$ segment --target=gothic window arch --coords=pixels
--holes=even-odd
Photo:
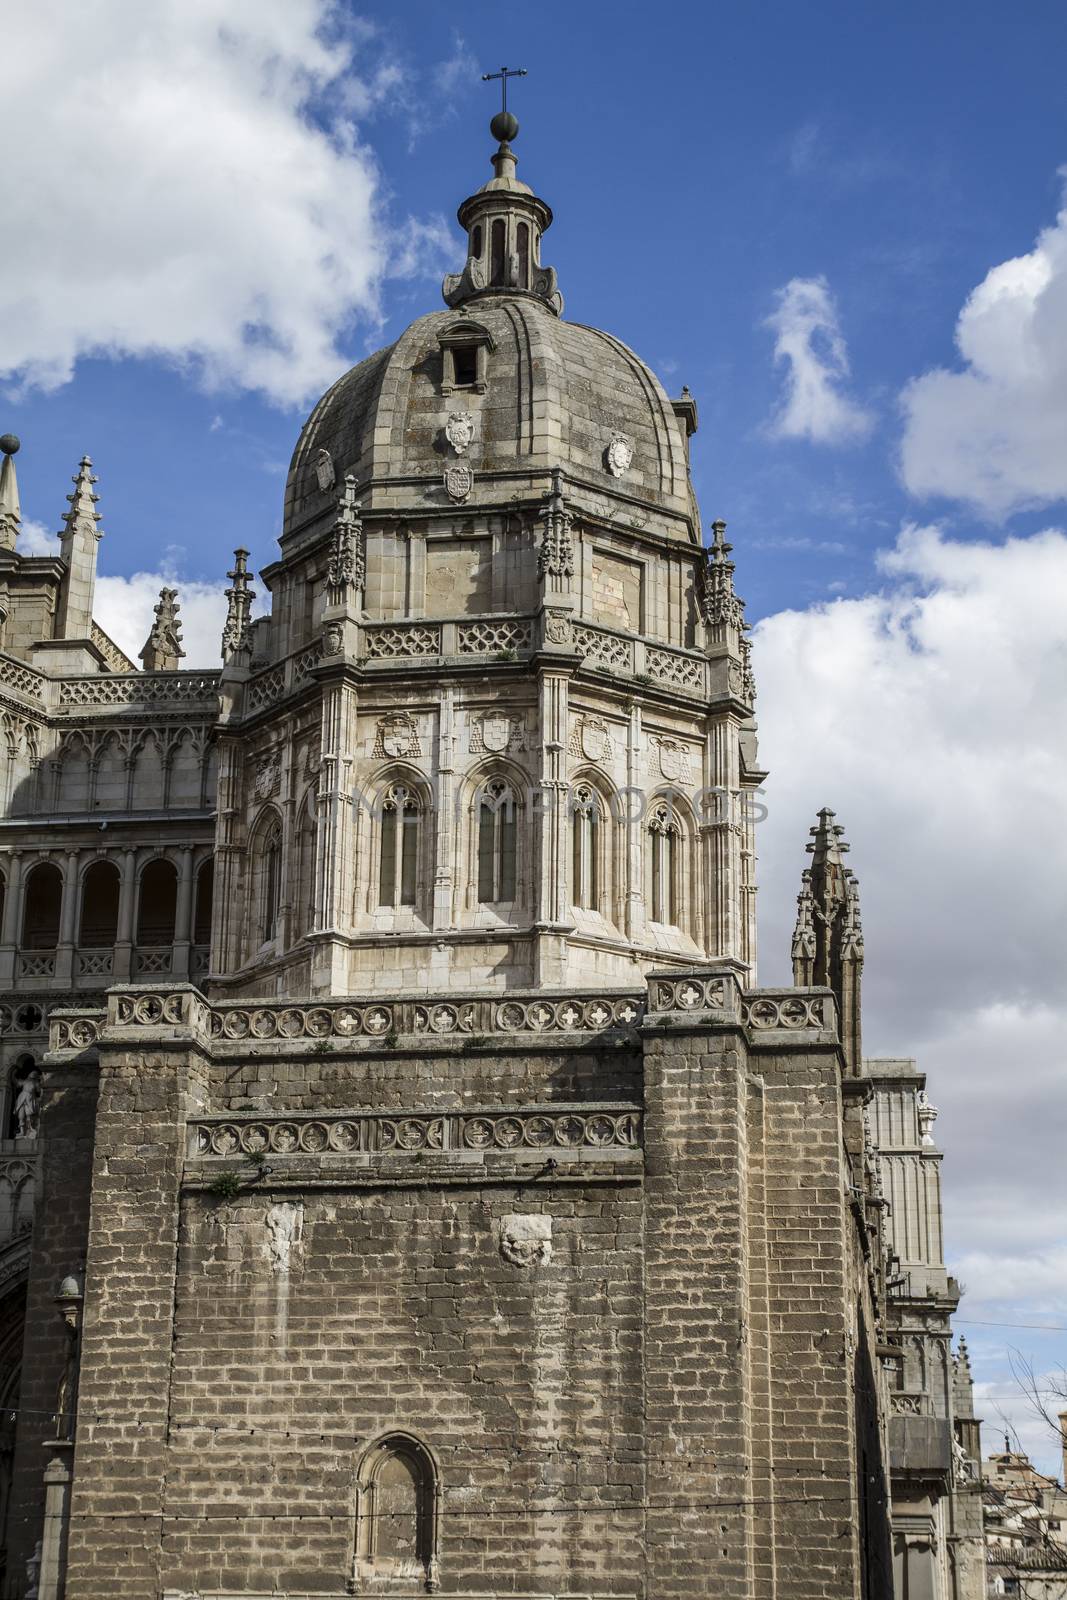
[[[315,912],[316,889],[315,880],[315,860],[317,825],[315,791],[309,788],[300,812],[297,828],[297,849],[298,883],[296,894],[297,912],[296,936],[302,937],[312,930],[316,923]]]
[[[572,904],[583,909],[602,912],[606,887],[606,851],[608,824],[601,796],[592,784],[580,781],[573,789],[571,796],[571,860]]]
[[[477,796],[477,897],[480,904],[512,904],[518,897],[518,801],[512,785],[503,777],[491,777],[480,785]]]
[[[439,1477],[435,1461],[426,1446],[413,1436],[397,1432],[377,1440],[364,1453],[358,1466],[356,1482],[356,1535],[353,1566],[354,1586],[361,1587],[372,1580],[413,1581],[428,1594],[439,1588]]]
[[[278,813],[271,807],[257,820],[253,834],[251,856],[252,875],[253,947],[259,948],[273,941],[278,934],[281,902],[282,856],[282,825]]]
[[[679,820],[672,807],[662,801],[653,805],[646,827],[646,903],[650,921],[675,926],[681,922],[683,833]]]
[[[388,787],[382,799],[379,832],[378,875],[378,905],[387,908],[414,907],[418,904],[420,838],[423,821],[423,809],[418,791],[402,782],[395,782]]]

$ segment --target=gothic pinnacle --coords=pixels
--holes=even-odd
[[[86,454],[81,460],[77,474],[73,477],[74,493],[65,496],[71,508],[64,516],[63,538],[72,537],[78,533],[91,533],[98,541],[102,536],[102,531],[97,526],[101,519],[95,508],[100,499],[93,489],[98,480],[92,472],[92,461]]]
[[[232,586],[226,591],[227,605],[227,615],[223,630],[221,645],[223,658],[226,662],[238,651],[248,647],[251,604],[255,592],[250,588],[250,576],[247,566],[248,550],[239,546],[234,552],[234,567],[227,574]]]
[[[13,457],[20,449],[20,441],[16,435],[7,433],[0,437],[0,451],[4,457],[0,473],[0,548],[14,549],[21,522],[19,493]]]
[[[177,590],[165,587],[160,590],[159,600],[154,609],[154,624],[140,655],[145,671],[172,671],[177,670],[179,660],[185,655],[182,645],[181,625],[178,615],[180,609]]]

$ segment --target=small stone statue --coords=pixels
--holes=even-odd
[[[14,1115],[17,1138],[36,1138],[38,1132],[42,1093],[42,1080],[40,1072],[34,1068],[26,1077],[19,1086],[15,1102]]]
[[[26,1573],[28,1581],[28,1586],[25,1592],[25,1600],[37,1600],[39,1592],[39,1584],[42,1555],[42,1543],[39,1539],[36,1544],[33,1554],[26,1562]]]

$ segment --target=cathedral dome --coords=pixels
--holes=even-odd
[[[493,157],[496,176],[460,207],[459,217],[468,234],[468,258],[463,273],[444,280],[447,309],[418,318],[394,343],[352,368],[317,403],[300,434],[288,477],[284,532],[289,537],[311,528],[336,506],[336,484],[351,473],[367,509],[387,504],[389,484],[404,485],[404,500],[449,506],[442,477],[456,454],[449,419],[460,413],[461,450],[477,486],[471,499],[500,501],[539,487],[554,469],[595,492],[611,490],[663,512],[678,536],[700,542],[688,478],[688,436],[696,425],[692,400],[671,401],[653,372],[620,340],[600,330],[564,321],[555,272],[540,263],[540,237],[552,219],[550,209],[514,177],[515,158],[506,144]]]

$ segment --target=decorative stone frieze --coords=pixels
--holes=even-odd
[[[369,626],[365,631],[365,644],[367,656],[371,659],[399,658],[440,655],[441,637],[439,627],[418,624],[408,625]]]
[[[441,1113],[402,1110],[280,1114],[234,1113],[198,1118],[188,1127],[189,1158],[338,1156],[411,1153],[415,1151],[509,1153],[564,1150],[633,1151],[640,1147],[641,1115],[637,1107],[605,1103],[582,1104],[562,1107],[556,1105]]]

